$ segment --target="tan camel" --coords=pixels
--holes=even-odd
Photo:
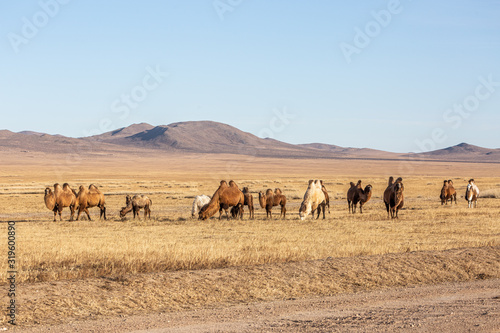
[[[309,180],[309,184],[307,189],[304,195],[304,198],[299,209],[299,216],[301,220],[304,220],[307,216],[321,205],[323,209],[323,218],[325,218],[324,212],[326,203],[325,202],[325,196],[321,184],[320,180]]]
[[[100,218],[104,218],[106,221],[106,213],[105,198],[103,193],[92,183],[87,190],[84,186],[79,186],[79,191],[77,197],[77,204],[78,212],[76,220],[78,220],[82,211],[86,212],[85,213],[90,221],[91,219],[88,209],[89,208],[97,207],[100,208]]]
[[[453,186],[453,181],[451,180],[444,180],[443,185],[440,196],[442,206],[444,204],[448,205],[447,204],[447,203],[449,199],[452,205],[454,200],[456,205],[456,191],[454,187]]]
[[[278,188],[276,188],[274,194],[271,189],[267,189],[265,195],[261,190],[259,193],[259,203],[261,207],[266,209],[266,217],[272,220],[272,207],[280,205],[281,209],[280,218],[286,219],[286,197],[282,193],[282,191]]]
[[[61,213],[64,207],[69,207],[71,212],[70,221],[72,221],[74,216],[75,209],[76,203],[76,194],[67,183],[64,183],[62,187],[57,183],[54,186],[54,191],[47,187],[45,191],[44,199],[46,207],[54,212],[54,221],[56,221],[56,215],[59,214],[60,222],[62,219]]]
[[[121,218],[125,217],[125,215],[131,211],[133,211],[134,220],[137,214],[138,217],[141,209],[144,209],[144,220],[148,216],[150,220],[150,215],[151,211],[150,207],[152,203],[151,199],[144,195],[135,195],[131,198],[128,194],[126,197],[126,206],[121,208],[120,215]]]
[[[248,188],[249,187],[243,187],[242,191],[244,195],[244,205],[248,206],[249,210],[249,217],[250,219],[254,219],[254,210],[253,197]],[[239,214],[239,210],[238,206],[233,206],[231,209],[231,214],[233,218],[236,218]]]

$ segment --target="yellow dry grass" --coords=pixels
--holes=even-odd
[[[481,190],[496,191],[500,185],[500,179],[496,165],[459,163],[454,166],[437,162],[402,163],[389,161],[256,159],[250,157],[213,155],[203,156],[201,165],[197,156],[185,155],[167,158],[149,157],[138,163],[125,158],[103,158],[76,165],[69,164],[56,168],[46,159],[6,164],[0,177],[1,220],[26,221],[16,223],[18,282],[34,282],[106,276],[119,277],[128,274],[190,269],[201,269],[309,260],[331,257],[343,257],[425,250],[441,250],[466,247],[500,246],[499,201],[494,198],[480,198],[477,209],[467,209],[463,195],[468,177],[474,177]],[[221,179],[234,179],[240,187],[248,186],[254,194],[262,189],[280,187],[288,199],[286,220],[266,220],[264,210],[256,207],[256,220],[248,220],[246,211],[244,221],[210,219],[205,222],[190,218],[193,196],[200,194],[212,195]],[[62,222],[52,222],[52,214],[43,204],[43,189],[55,182],[67,182],[74,187],[95,183],[106,195],[109,221],[67,222],[69,211],[65,209]],[[298,220],[298,209],[309,180],[313,178],[323,179],[331,198],[331,211],[326,220]],[[403,176],[405,186],[405,209],[401,211],[399,220],[389,220],[381,198],[389,175]],[[124,221],[118,218],[118,211],[124,204],[124,195],[145,192],[153,201],[151,221],[133,220],[130,214]],[[374,195],[365,206],[364,214],[348,215],[345,198],[349,182],[359,180],[373,185]],[[438,198],[443,178],[453,179],[458,193],[458,205],[441,206]],[[0,281],[6,281],[6,260],[0,263]],[[7,235],[5,223],[0,228],[0,241],[4,242]],[[90,214],[97,220],[98,212],[96,208]],[[409,174],[399,173],[405,169]]]

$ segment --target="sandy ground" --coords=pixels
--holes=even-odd
[[[386,332],[390,331],[405,332],[410,331],[429,332],[433,331],[452,332],[500,332],[500,279],[492,279],[469,282],[409,287],[357,293],[340,294],[335,296],[298,299],[257,303],[202,310],[126,317],[95,321],[91,320],[55,326],[38,327],[27,330],[15,330],[19,332],[322,332],[326,331],[345,332]]]

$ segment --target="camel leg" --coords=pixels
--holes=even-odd
[[[61,222],[62,220],[62,208],[59,208],[58,211],[59,217]]]
[[[53,211],[54,213],[54,220],[52,221],[56,222],[57,210],[58,212],[58,210],[56,206]]]
[[[326,205],[326,204],[322,206],[323,214],[323,219],[325,219]]]
[[[107,207],[104,206],[100,207],[100,218],[101,220],[104,215],[104,220],[106,220],[106,208]]]
[[[89,213],[88,208],[84,208],[84,212],[85,212],[89,220],[90,222],[91,220],[91,218]]]
[[[351,203],[348,199],[348,208],[350,214],[351,212]]]

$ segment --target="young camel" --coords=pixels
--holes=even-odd
[[[139,216],[140,209],[144,209],[144,220],[148,216],[150,220],[151,208],[152,202],[150,198],[144,195],[134,195],[131,199],[130,195],[126,195],[126,206],[121,208],[120,215],[121,218],[125,217],[125,215],[131,211],[133,212],[133,217]]]
[[[358,202],[359,202],[360,208],[360,213],[362,213],[362,208],[365,203],[370,200],[370,199],[372,195],[372,185],[368,184],[364,189],[358,188],[356,188],[356,191],[352,201],[352,213],[355,213]]]
[[[271,189],[268,189],[265,194],[261,191],[259,194],[259,203],[261,207],[266,209],[266,217],[272,219],[272,212],[271,214],[272,207],[280,205],[281,209],[280,218],[286,218],[286,197],[282,193],[280,189],[276,188],[274,194]]]

